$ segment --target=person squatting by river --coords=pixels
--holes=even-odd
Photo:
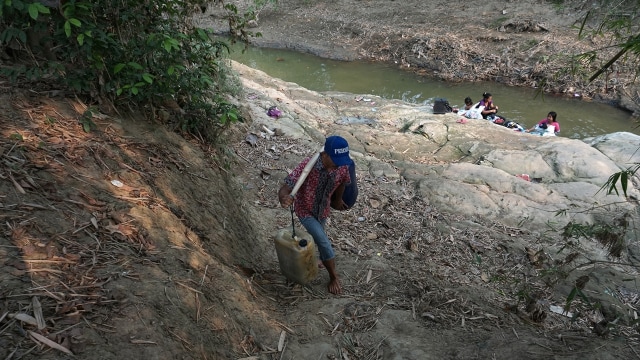
[[[490,116],[492,115],[496,115],[498,110],[498,106],[493,103],[493,101],[492,94],[486,92],[482,94],[483,97],[478,104],[478,107],[482,106],[484,108],[481,112],[482,115],[484,119],[486,119]]]
[[[327,270],[330,278],[328,286],[328,291],[333,294],[341,294],[341,285],[336,271],[335,254],[325,229],[325,224],[330,212],[330,207],[339,210],[347,210],[352,204],[348,204],[343,200],[344,190],[356,180],[351,178],[350,167],[354,164],[349,155],[349,144],[344,138],[337,136],[331,136],[326,139],[323,151],[294,198],[290,195],[303,170],[311,158],[304,159],[285,179],[278,193],[279,201],[282,207],[294,206],[295,212],[303,226],[312,237],[319,250],[321,262]],[[354,203],[356,196],[351,196]]]
[[[498,106],[494,104],[492,94],[485,92],[481,100],[476,105],[470,105],[474,103],[470,97],[466,97],[464,101],[466,106],[456,112],[460,115],[470,119],[485,119],[490,121],[495,124],[503,126],[521,132],[527,132],[523,126],[514,121],[510,121],[503,117],[504,116],[497,115],[498,110]],[[457,122],[465,123],[464,119],[462,119]]]
[[[475,107],[471,98],[470,97],[466,97],[464,101],[465,103],[464,107],[462,109],[458,110],[458,115],[460,115],[470,119],[483,119],[482,115],[482,111],[484,108],[479,106]]]

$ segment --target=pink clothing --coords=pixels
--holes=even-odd
[[[549,126],[554,126],[555,128],[555,133],[559,133],[560,131],[560,125],[557,121],[555,122],[551,122],[546,118],[544,119],[542,119],[538,124],[539,128],[540,127],[544,124],[545,124]]]

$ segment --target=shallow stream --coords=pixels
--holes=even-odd
[[[251,47],[242,54],[241,47],[235,47],[231,54],[230,58],[253,68],[263,71],[273,77],[298,84],[308,89],[316,91],[335,91],[352,93],[356,95],[375,95],[390,99],[400,99],[410,102],[424,104],[432,103],[433,98],[446,98],[453,107],[461,107],[465,97],[470,96],[475,103],[480,100],[483,92],[490,92],[493,96],[494,103],[499,106],[499,114],[528,128],[544,118],[549,111],[557,111],[562,130],[560,136],[580,139],[620,131],[625,131],[640,134],[640,130],[629,113],[609,105],[582,100],[578,98],[579,94],[574,94],[575,98],[551,96],[540,96],[536,89],[509,87],[496,83],[469,83],[455,84],[438,81],[386,64],[362,62],[348,62],[325,59],[311,55],[287,50]]]

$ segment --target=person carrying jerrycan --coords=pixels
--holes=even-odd
[[[345,210],[350,207],[343,199],[343,195],[347,186],[356,180],[351,178],[349,167],[354,162],[350,159],[348,142],[340,136],[331,136],[326,139],[323,150],[311,168],[306,178],[293,199],[291,193],[296,183],[303,174],[304,169],[313,158],[306,158],[286,177],[278,193],[279,201],[282,207],[294,206],[295,213],[302,224],[312,237],[319,250],[321,262],[327,270],[330,278],[328,289],[331,294],[340,294],[342,290],[336,270],[334,250],[325,230],[326,221],[330,213],[330,207],[339,210]]]

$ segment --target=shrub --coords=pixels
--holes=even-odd
[[[205,4],[203,0],[167,0],[161,1],[139,0],[42,0],[38,1],[4,0],[0,4],[0,46],[20,60],[1,68],[0,72],[14,82],[36,80],[56,83],[99,102],[114,105],[116,109],[124,106],[145,112],[148,116],[154,116],[156,107],[170,104],[181,128],[186,131],[214,134],[213,129],[242,119],[238,109],[226,102],[223,91],[225,85],[224,58],[229,49],[225,42],[213,40],[209,31],[193,27],[191,20],[194,11],[200,11]],[[252,11],[239,15],[236,7],[221,0],[214,0],[214,4],[225,7],[228,16],[232,38],[247,42],[252,33],[245,30],[245,24],[254,16]]]

